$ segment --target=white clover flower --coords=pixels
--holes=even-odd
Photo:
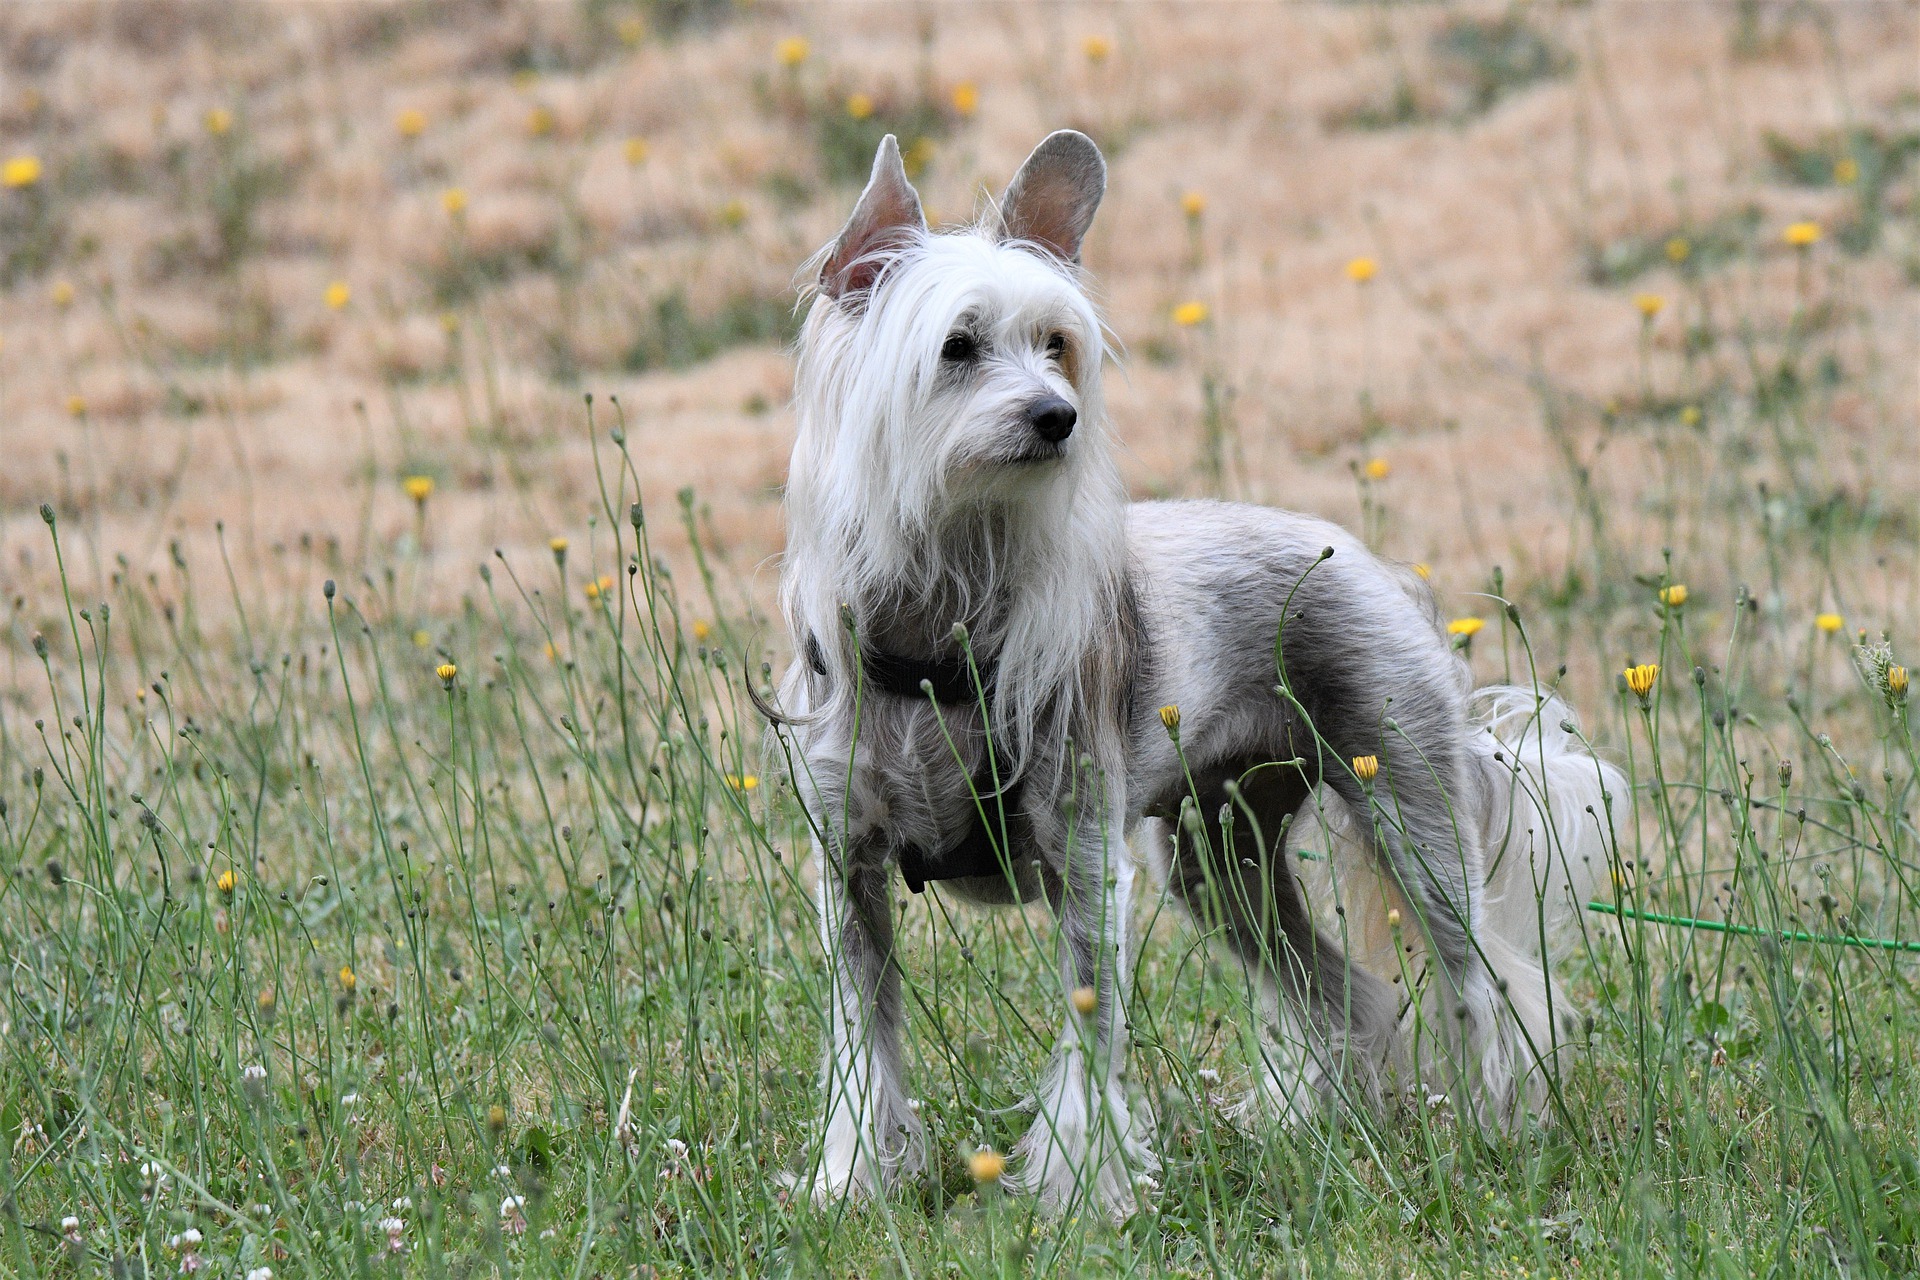
[[[274,1274],[270,1267],[260,1267],[249,1270],[246,1275],[246,1280],[274,1280]]]
[[[414,1206],[411,1196],[403,1195],[393,1199],[391,1207],[397,1212],[411,1211]]]
[[[500,1208],[502,1230],[511,1235],[522,1235],[527,1228],[527,1221],[524,1214],[525,1198],[519,1195],[510,1195],[503,1199]]]
[[[1217,1085],[1221,1078],[1217,1070],[1209,1068],[1201,1068],[1196,1073],[1197,1078],[1202,1084]]]
[[[685,1159],[689,1153],[689,1146],[683,1141],[676,1138],[667,1138],[664,1144],[669,1156],[677,1160]]]

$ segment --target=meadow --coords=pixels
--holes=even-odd
[[[0,1271],[19,1276],[935,1275],[1862,1276],[1920,1271],[1920,768],[1908,672],[1920,655],[1920,9],[1907,2],[916,6],[690,0],[226,5],[127,1],[0,8],[0,1236]],[[815,938],[805,829],[752,700],[790,660],[773,617],[796,267],[839,228],[881,134],[896,132],[935,222],[962,223],[1048,129],[1086,130],[1113,164],[1086,261],[1118,342],[1108,393],[1134,491],[1263,500],[1336,518],[1427,577],[1479,677],[1557,687],[1632,784],[1607,812],[1615,865],[1562,978],[1582,1009],[1582,1050],[1559,1073],[1548,1123],[1498,1139],[1416,1092],[1383,1113],[1286,1128],[1243,1111],[1255,1025],[1242,981],[1193,926],[1149,900],[1132,984],[1135,1088],[1153,1108],[1165,1167],[1147,1213],[1048,1220],[983,1176],[1026,1126],[1015,1107],[1049,1052],[1057,997],[1046,918],[900,894],[913,1076],[937,1158],[927,1185],[875,1204],[818,1209],[786,1193],[813,1155],[826,961]]]

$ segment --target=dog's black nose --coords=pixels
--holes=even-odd
[[[1040,437],[1050,443],[1058,443],[1064,440],[1071,434],[1077,420],[1077,411],[1069,402],[1059,396],[1045,396],[1033,402],[1027,410],[1028,422]]]

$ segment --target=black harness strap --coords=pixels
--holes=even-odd
[[[949,847],[930,855],[918,845],[907,846],[898,859],[902,877],[911,893],[920,895],[929,881],[1010,876],[1010,835],[1024,818],[1020,811],[1021,779],[1004,789],[996,789],[991,767],[974,778],[972,790],[977,799],[968,826]],[[981,696],[975,685],[975,669],[965,656],[924,659],[862,648],[865,681],[880,691],[898,697],[924,701],[930,688],[934,700],[945,706],[977,706]],[[817,636],[809,635],[805,646],[808,665],[819,675],[829,674]],[[980,687],[991,702],[998,666],[990,661],[978,664]],[[996,758],[1006,758],[996,747]]]

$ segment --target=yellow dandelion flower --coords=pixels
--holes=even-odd
[[[983,1184],[997,1183],[1006,1171],[1006,1158],[990,1148],[981,1147],[968,1160],[968,1171],[976,1183]]]
[[[868,93],[856,92],[847,96],[845,107],[848,117],[857,120],[865,120],[873,115],[875,108],[874,100]]]
[[[810,54],[810,44],[803,36],[789,36],[779,41],[775,51],[777,59],[781,65],[790,68],[796,68],[807,60]]]
[[[43,174],[43,166],[38,158],[28,153],[9,157],[0,168],[0,186],[13,189],[30,187],[39,182]]]
[[[1094,988],[1089,986],[1084,986],[1075,989],[1071,994],[1071,1003],[1076,1012],[1084,1016],[1089,1016],[1096,1010],[1098,1003],[1097,994]]]
[[[1644,319],[1649,321],[1655,318],[1666,305],[1664,297],[1653,293],[1642,293],[1635,296],[1634,304]]]
[[[1104,35],[1089,35],[1082,40],[1082,53],[1090,63],[1097,65],[1106,61],[1114,51],[1113,42]]]
[[[748,793],[757,789],[760,781],[756,775],[750,774],[741,775],[727,774],[726,779],[727,785],[734,790],[744,793]]]
[[[350,992],[354,990],[357,985],[357,976],[350,965],[344,965],[338,970],[337,977],[338,983],[344,991]]]
[[[963,118],[971,118],[977,113],[980,102],[980,90],[973,81],[964,81],[954,86],[951,92],[951,101],[955,111]]]
[[[1909,691],[1910,681],[1909,670],[1903,665],[1894,664],[1888,667],[1886,674],[1887,689],[1890,697],[1894,702],[1904,701]]]
[[[711,635],[711,625],[704,620],[696,619],[692,625],[692,633],[697,643],[704,643]]]
[[[432,640],[431,633],[424,629],[417,629],[412,633],[411,640],[416,648],[425,649],[431,646]]]
[[[1370,480],[1378,481],[1383,480],[1390,474],[1391,465],[1387,459],[1377,456],[1368,460],[1364,465],[1364,474]]]
[[[438,665],[435,669],[435,673],[446,687],[451,688],[458,673],[457,664],[446,662]]]
[[[1836,183],[1842,185],[1850,185],[1859,179],[1860,169],[1858,163],[1855,159],[1850,157],[1843,157],[1836,161],[1833,171],[1833,178]]]
[[[66,410],[70,417],[79,418],[86,414],[88,406],[84,397],[78,394],[71,394],[66,401]]]
[[[1171,316],[1174,324],[1181,327],[1192,327],[1205,323],[1209,317],[1210,311],[1206,303],[1199,301],[1188,301],[1179,304],[1172,309]]]
[[[1687,603],[1689,596],[1688,587],[1683,583],[1674,583],[1663,587],[1659,590],[1658,597],[1662,605],[1672,609],[1680,609]]]
[[[1683,424],[1690,427],[1698,425],[1702,419],[1702,412],[1698,406],[1688,405],[1681,409],[1680,417]]]
[[[207,112],[204,118],[204,127],[209,134],[216,137],[223,136],[231,131],[234,121],[233,113],[225,108],[213,108]]]
[[[335,280],[326,286],[323,297],[325,305],[331,310],[338,311],[344,309],[351,299],[351,289],[347,282]]]
[[[1413,572],[1424,580],[1431,580],[1432,572],[1431,568],[1428,564],[1422,563],[1416,563],[1412,565]]]
[[[1483,618],[1472,616],[1468,616],[1453,619],[1447,623],[1447,634],[1470,638],[1480,632],[1486,625]]]
[[[231,896],[237,889],[237,874],[230,868],[221,872],[214,883],[216,888],[221,895]]]
[[[551,109],[543,105],[537,105],[529,112],[526,122],[526,128],[529,136],[537,138],[549,136],[555,131],[555,118]]]
[[[1822,239],[1823,231],[1821,225],[1815,221],[1808,220],[1795,222],[1786,227],[1783,233],[1783,238],[1788,245],[1798,249],[1808,249]]]
[[[1370,257],[1362,256],[1351,259],[1346,265],[1345,271],[1349,279],[1357,283],[1366,283],[1373,279],[1377,272],[1377,262]]]
[[[1668,239],[1665,244],[1665,254],[1668,260],[1677,264],[1686,261],[1691,255],[1692,247],[1687,238],[1679,236],[1675,236]]]
[[[1378,774],[1379,762],[1374,754],[1352,757],[1351,764],[1354,774],[1363,783],[1371,783]]]
[[[1159,718],[1164,728],[1169,735],[1177,735],[1181,722],[1181,713],[1179,707],[1174,704],[1162,705],[1158,712]]]
[[[65,279],[59,279],[49,288],[49,297],[55,306],[63,309],[72,305],[76,297],[75,286],[69,281]]]
[[[396,132],[404,139],[413,140],[423,134],[427,127],[428,121],[424,112],[415,108],[402,109],[395,117],[394,124]]]
[[[549,546],[551,552],[558,559],[563,559],[569,548],[569,540],[563,536],[555,536],[550,539]]]
[[[423,505],[434,491],[435,483],[432,477],[424,474],[415,474],[403,477],[402,488],[406,495],[418,505]]]
[[[508,1114],[504,1104],[496,1103],[489,1107],[487,1115],[487,1122],[489,1129],[495,1133],[504,1132],[508,1122]]]
[[[632,167],[639,167],[649,158],[650,148],[646,139],[635,135],[626,139],[623,145],[623,152],[626,163]]]
[[[1832,634],[1839,632],[1844,628],[1845,624],[1843,615],[1831,612],[1822,612],[1814,617],[1814,626],[1823,633]]]
[[[1656,664],[1639,664],[1624,670],[1623,676],[1628,687],[1642,702],[1646,702],[1658,678],[1660,667]]]
[[[607,594],[613,591],[615,580],[611,575],[602,575],[596,579],[583,583],[583,593],[589,602],[598,601],[603,594]]]
[[[635,47],[644,40],[647,30],[646,21],[638,15],[628,15],[621,18],[616,25],[616,31],[621,42],[629,47]]]
[[[441,206],[448,216],[457,218],[464,214],[468,206],[468,195],[461,187],[450,187],[443,190],[440,196]]]
[[[1189,190],[1180,195],[1180,209],[1188,219],[1198,219],[1206,212],[1208,201],[1204,193],[1196,190]]]

